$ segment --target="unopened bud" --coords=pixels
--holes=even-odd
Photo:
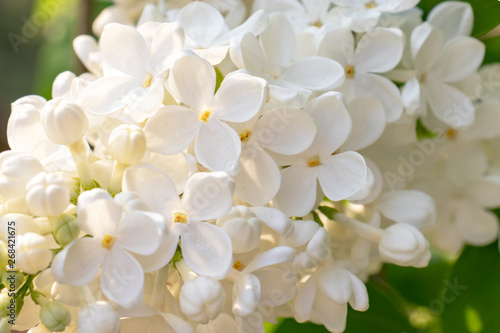
[[[52,232],[55,240],[61,245],[65,246],[78,237],[80,230],[76,222],[76,216],[71,214],[62,214],[57,220],[53,226]]]
[[[18,268],[22,271],[29,274],[34,274],[48,267],[52,258],[52,252],[50,249],[48,240],[44,237],[38,234],[32,233],[27,233],[24,235],[18,235],[17,259],[16,262]]]
[[[384,230],[379,243],[379,252],[382,258],[388,261],[396,264],[400,266],[404,266],[423,267],[427,266],[431,256],[429,249],[429,243],[419,230],[412,225],[404,223],[396,223]]]
[[[46,173],[42,172],[33,178],[26,186],[27,191],[26,200],[28,207],[33,214],[40,216],[57,216],[63,213],[69,204],[70,196],[70,191],[68,185],[54,173]]]
[[[71,316],[69,310],[65,306],[60,303],[56,302],[48,302],[42,306],[40,313],[40,320],[42,324],[46,326],[48,330],[55,332],[60,332],[64,331],[66,327],[70,324],[71,320]]]
[[[113,130],[108,141],[108,150],[114,159],[121,163],[131,165],[139,163],[143,157],[146,149],[146,142],[145,135],[141,128],[133,125],[123,124]]]
[[[68,146],[82,139],[89,127],[89,121],[83,109],[77,104],[67,102],[59,98],[47,102],[42,110],[41,117],[44,130],[48,138],[54,143]]]
[[[78,317],[78,333],[118,333],[120,330],[120,318],[108,302],[100,301],[86,306],[80,310]]]
[[[244,206],[236,206],[225,216],[217,220],[217,225],[222,226],[231,239],[234,253],[244,253],[253,250],[258,244],[260,240],[262,226],[261,222],[251,210]]]
[[[0,153],[0,195],[6,198],[11,199],[24,198],[26,191],[26,184],[36,175],[43,171],[43,168],[39,160],[31,155],[12,151],[7,151]]]
[[[186,281],[180,292],[179,298],[181,310],[186,316],[190,320],[201,323],[206,323],[210,320],[215,319],[220,313],[224,304],[225,298],[225,293],[219,281],[198,275],[195,279]]]

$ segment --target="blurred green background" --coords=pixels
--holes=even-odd
[[[367,286],[370,298],[370,309],[363,313],[349,310],[346,333],[480,333],[500,333],[500,255],[497,243],[484,247],[467,247],[457,259],[435,251],[430,266],[424,269],[404,268],[386,264],[382,271],[368,281]],[[51,84],[56,75],[66,69],[78,73],[85,71],[72,51],[72,40],[77,35],[90,32],[91,23],[100,11],[111,3],[106,0],[0,0],[0,151],[8,149],[5,133],[11,103],[20,97],[30,94],[38,94],[50,99]],[[487,46],[485,63],[500,62],[500,37],[488,32],[500,24],[500,2],[496,0],[467,0],[473,6],[475,17],[474,36],[480,38]],[[311,324],[298,324],[291,320],[280,320],[279,325],[266,325],[266,332],[327,332],[323,327]],[[440,1],[423,0],[419,5],[426,13]]]

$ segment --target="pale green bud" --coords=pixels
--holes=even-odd
[[[64,214],[58,219],[53,227],[53,234],[54,238],[59,244],[64,246],[70,243],[70,242],[78,237],[80,230],[76,222],[76,217],[71,214]]]
[[[40,315],[40,320],[42,324],[46,326],[49,331],[57,332],[61,332],[65,330],[66,326],[70,324],[71,320],[71,316],[69,311],[63,304],[56,302],[48,302],[41,308]]]
[[[2,275],[2,284],[9,290],[17,290],[21,285],[24,281],[24,274],[19,272],[9,272],[5,271]]]

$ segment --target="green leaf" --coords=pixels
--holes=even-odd
[[[437,135],[436,133],[431,131],[425,127],[422,123],[420,118],[418,118],[416,124],[416,132],[417,138],[420,142],[421,141],[425,139],[431,139],[436,137]]]
[[[478,332],[487,333],[496,333],[500,332],[500,284],[500,255],[497,243],[484,247],[467,247],[457,261],[448,279],[442,284],[439,296],[435,302],[435,307],[442,311],[442,317],[443,333],[474,333]]]
[[[470,3],[473,9],[474,15],[474,26],[472,36],[478,37],[483,35],[488,32],[492,29],[499,25],[500,9],[500,2],[496,0],[464,0],[462,1]],[[425,16],[438,4],[443,1],[427,0],[421,0],[418,6],[424,11]]]
[[[486,47],[485,57],[483,63],[483,64],[496,63],[500,61],[500,36],[496,36],[494,37],[488,38],[484,40],[483,41]]]
[[[339,212],[338,211],[338,210],[334,208],[326,206],[321,206],[317,208],[319,209],[318,210],[325,215],[328,219],[333,220],[334,220],[334,214]]]

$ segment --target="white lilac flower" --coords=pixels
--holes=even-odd
[[[173,66],[169,79],[169,87],[172,94],[177,100],[187,106],[167,106],[162,108],[146,122],[145,130],[148,148],[159,153],[172,155],[181,152],[195,139],[194,151],[198,162],[209,169],[219,171],[229,171],[237,161],[241,152],[241,141],[237,132],[224,122],[245,122],[257,114],[267,99],[267,86],[264,80],[242,73],[235,73],[226,77],[215,94],[216,76],[214,68],[205,60],[194,55],[186,55],[177,60]]]
[[[58,280],[63,283],[81,286],[90,282],[96,275],[101,265],[101,287],[104,293],[109,299],[124,304],[130,303],[136,300],[141,293],[144,279],[142,267],[132,254],[148,255],[153,253],[158,247],[160,238],[160,232],[154,220],[145,213],[139,211],[135,211],[122,218],[122,207],[115,203],[108,193],[100,189],[94,189],[80,195],[78,209],[78,225],[80,229],[93,237],[78,238],[71,243],[58,254],[61,266],[57,265],[53,269]]]
[[[244,35],[239,42],[231,47],[231,58],[237,67],[245,69],[251,74],[266,79],[270,87],[270,96],[280,102],[285,103],[292,102],[296,105],[303,106],[313,91],[324,91],[338,87],[343,83],[345,78],[343,69],[337,62],[323,57],[313,56],[294,61],[294,56],[296,45],[295,33],[291,24],[282,14],[274,13],[269,16],[269,25],[258,38],[250,34]]]
[[[162,103],[164,96],[164,83],[174,55],[182,50],[184,42],[184,33],[178,24],[163,23],[157,26],[152,41],[148,42],[138,29],[128,26],[117,24],[106,25],[100,40],[100,45],[103,61],[103,77],[91,83],[85,93],[83,99],[83,106],[90,111],[97,114],[108,114],[121,110],[136,121],[141,122],[153,114]]]
[[[365,185],[367,178],[367,169],[364,159],[360,154],[350,151],[337,153],[338,148],[345,142],[351,131],[352,122],[344,105],[334,94],[324,94],[308,103],[304,110],[315,119],[318,130],[312,146],[300,154],[284,158],[281,164],[288,166],[281,171],[281,186],[275,198],[276,203],[282,211],[291,216],[304,216],[314,208],[318,190],[322,191],[330,200],[337,201],[345,199],[357,192]]]
[[[411,80],[407,82],[402,91],[402,98],[407,111],[411,114],[426,115],[428,107],[441,121],[454,128],[464,127],[471,124],[474,120],[474,107],[471,100],[462,92],[456,88],[452,84],[467,77],[478,69],[484,57],[484,44],[473,38],[465,36],[459,36],[445,43],[443,32],[435,28],[430,23],[426,22],[415,28],[411,36],[411,48],[416,74]],[[461,57],[455,57],[458,53]]]
[[[356,42],[352,32],[348,29],[338,29],[327,32],[319,46],[318,54],[336,61],[344,67],[346,79],[343,85],[336,89],[343,93],[348,102],[358,97],[369,96],[377,98],[382,104],[386,114],[387,122],[394,122],[402,115],[403,107],[399,90],[393,82],[379,74],[386,73],[398,65],[403,54],[404,38],[402,31],[394,28],[374,28],[370,34],[362,36],[360,40]]]

